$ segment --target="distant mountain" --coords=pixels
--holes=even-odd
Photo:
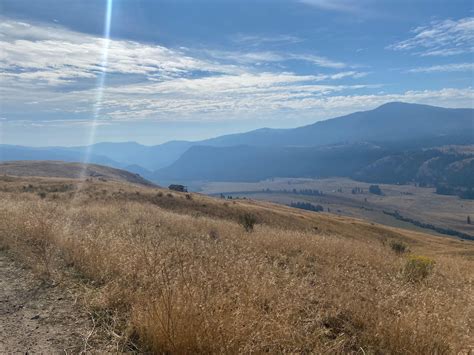
[[[122,170],[95,164],[88,164],[74,163],[59,161],[9,161],[0,163],[0,175],[23,176],[50,177],[61,178],[94,178],[98,179],[119,181],[148,186],[155,186],[154,184],[138,175]]]
[[[306,126],[292,129],[263,129],[241,134],[229,135],[199,142],[199,146],[192,146],[173,164],[156,172],[153,178],[169,180],[229,180],[233,181],[252,180],[276,176],[287,177],[302,176],[359,176],[359,178],[399,182],[412,181],[421,165],[428,159],[441,153],[434,151],[426,152],[421,149],[449,144],[474,144],[474,109],[449,109],[424,105],[400,103],[389,103],[370,111],[359,112]],[[405,150],[411,153],[404,155]]]
[[[331,144],[362,142],[370,142],[388,144],[395,142],[401,142],[412,145],[416,142],[439,145],[434,140],[443,140],[443,144],[474,143],[474,109],[452,109],[416,104],[394,102],[385,104],[373,110],[353,113],[348,115],[319,122],[309,125],[292,129],[271,129],[265,128],[246,133],[223,136],[199,142],[201,145],[222,146],[247,145],[270,146],[319,146]]]
[[[437,147],[450,144],[474,144],[474,109],[451,109],[424,105],[393,102],[368,111],[358,112],[292,129],[273,129],[265,128],[244,133],[227,135],[195,142],[183,141],[173,141],[153,146],[145,146],[134,142],[114,143],[100,143],[87,147],[62,148],[58,147],[34,148],[0,145],[0,160],[50,160],[83,161],[85,152],[90,152],[90,162],[127,169],[147,177],[158,179],[187,180],[191,179],[206,180],[228,179],[235,180],[256,179],[262,176],[295,176],[299,174],[310,176],[333,174],[342,174],[352,164],[351,159],[336,158],[333,154],[363,154],[349,150],[355,146],[366,145],[364,149],[371,146],[356,162],[375,163],[366,171],[381,177],[385,172],[378,172],[379,167],[383,170],[394,164],[405,173],[406,177],[396,174],[396,179],[410,179],[424,153],[418,153],[407,160],[401,154],[406,151],[419,151],[423,148]],[[367,160],[373,158],[374,146],[378,147],[377,154],[386,154],[375,158],[383,160],[376,162]],[[345,165],[336,169],[335,164],[339,161]],[[398,164],[403,159],[403,165]]]
[[[113,143],[98,143],[91,146],[90,150],[95,154],[108,157],[119,162],[124,166],[140,167],[149,171],[153,171],[165,167],[169,165],[179,158],[193,143],[185,141],[171,141],[160,145],[150,146],[141,145],[135,142]],[[86,146],[78,147],[66,148],[70,151],[83,152],[89,149]]]
[[[321,178],[337,176],[375,183],[402,184],[413,182],[425,186],[437,187],[437,193],[462,196],[460,197],[474,199],[474,145],[471,152],[462,152],[464,147],[452,147],[448,150],[438,148],[422,149],[400,152],[395,152],[391,149],[369,144],[352,144],[306,148],[296,147],[258,147],[250,146],[218,147],[198,146],[190,148],[180,159],[167,168],[162,169],[151,175],[150,179],[164,183],[178,182],[189,185],[193,182],[214,181],[257,181],[275,177],[298,177]]]
[[[226,147],[194,146],[184,153],[181,158],[171,165],[156,172],[151,178],[156,181],[174,182],[205,181],[256,181],[272,177],[312,177],[349,176],[356,171],[387,154],[387,150],[374,145],[361,143],[357,144],[314,147],[238,146]]]
[[[412,149],[424,147],[431,147],[450,144],[474,144],[474,109],[451,109],[424,105],[393,102],[381,106],[373,110],[353,113],[348,115],[314,123],[306,126],[290,129],[276,129],[264,128],[244,133],[227,135],[195,142],[183,141],[171,141],[160,145],[146,146],[134,142],[118,143],[100,143],[92,146],[92,152],[97,155],[106,156],[126,166],[131,165],[137,165],[148,170],[153,171],[169,166],[191,147],[197,146],[228,147],[244,145],[253,146],[296,147],[312,147],[328,145],[364,142],[370,142],[395,149]],[[81,151],[86,147],[77,147],[70,150]]]
[[[71,150],[61,147],[52,147],[40,148],[10,145],[2,145],[0,147],[0,161],[38,160],[50,160],[70,162],[79,162],[84,161],[84,153]],[[89,162],[104,165],[115,167],[122,167],[122,164],[104,155],[92,154],[89,157]]]

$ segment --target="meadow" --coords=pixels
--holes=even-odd
[[[64,285],[75,284],[85,311],[93,315],[99,333],[108,341],[110,350],[162,353],[319,353],[390,354],[456,353],[474,344],[474,243],[384,226],[361,220],[324,213],[313,213],[269,203],[249,200],[224,200],[193,193],[180,193],[158,188],[108,181],[4,176],[0,178],[0,246],[4,252],[33,269],[39,277]]]

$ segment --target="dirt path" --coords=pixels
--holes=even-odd
[[[10,259],[4,252],[0,251],[0,353],[10,352],[56,353],[60,352],[67,353],[78,353],[85,349],[85,342],[93,328],[92,322],[79,308],[73,295],[59,286],[48,285],[35,278],[32,272],[21,267]]]

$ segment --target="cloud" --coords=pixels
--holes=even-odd
[[[341,93],[344,91],[361,89],[365,86],[353,87],[307,85],[303,83],[283,84],[286,80],[268,77],[267,84],[260,88],[254,88],[251,84],[245,89],[235,82],[224,87],[217,84],[210,86],[206,92],[195,92],[195,87],[187,87],[185,83],[172,87],[154,88],[147,94],[134,95],[131,88],[118,92],[110,92],[106,95],[105,104],[109,111],[97,121],[99,125],[140,120],[169,121],[219,121],[281,117],[282,111],[287,119],[298,118],[309,122],[362,110],[367,110],[388,102],[399,101],[428,104],[446,107],[469,107],[474,108],[472,99],[474,92],[473,88],[459,89],[449,88],[438,90],[407,91],[401,93],[353,94]],[[46,126],[67,126],[69,121],[74,125],[87,125],[90,120],[71,117],[70,119],[21,121],[22,125],[30,123],[40,123]],[[84,92],[77,92],[58,98],[58,102],[75,100],[81,97],[85,99]],[[277,86],[271,85],[277,81],[281,83]],[[206,81],[199,83],[205,88]],[[173,96],[177,92],[181,93],[179,97]],[[226,81],[227,77],[220,80]]]
[[[474,52],[474,17],[468,17],[457,20],[453,20],[449,19],[440,21],[433,21],[427,26],[417,27],[411,31],[415,36],[389,45],[387,49],[398,51],[409,51],[421,56],[450,56]]]
[[[0,67],[2,71],[2,80],[11,79],[26,82],[44,83],[48,85],[60,85],[79,79],[95,78],[103,69],[100,64],[105,39],[71,31],[60,27],[33,25],[15,21],[4,19],[0,24]],[[181,76],[197,71],[203,71],[221,73],[236,73],[238,69],[230,65],[224,65],[198,59],[187,55],[180,51],[157,45],[142,44],[137,42],[120,40],[110,40],[109,46],[107,73],[138,75],[154,78],[167,78]]]
[[[452,64],[438,65],[423,67],[419,67],[408,70],[406,72],[415,73],[421,73],[444,72],[469,72],[474,73],[474,63],[454,63]]]
[[[377,87],[377,85],[364,85],[360,84],[344,85],[319,84],[320,81],[331,80],[330,75],[298,75],[291,73],[265,73],[251,73],[218,75],[198,78],[176,78],[164,81],[154,82],[150,81],[104,88],[102,102],[102,108],[99,119],[105,121],[162,120],[192,120],[238,119],[243,115],[251,115],[255,117],[272,112],[277,116],[280,110],[293,110],[306,109],[306,105],[312,98],[325,96],[340,92],[350,92]],[[59,118],[66,116],[77,121],[91,116],[97,93],[95,89],[51,93],[44,90],[37,92],[25,92],[20,89],[0,93],[10,105],[22,106],[22,111],[39,116],[61,114]],[[341,77],[355,75],[351,72],[335,74]],[[30,102],[29,106],[24,102]]]
[[[250,64],[273,63],[289,61],[291,60],[308,62],[318,67],[334,69],[340,69],[348,67],[350,66],[348,64],[338,61],[332,60],[326,57],[309,54],[300,54],[288,52],[282,53],[270,51],[233,51],[211,50],[206,50],[205,53],[215,59],[230,61],[236,64]]]
[[[363,1],[351,0],[300,0],[300,2],[309,5],[317,7],[326,10],[344,12],[359,12],[360,6]]]
[[[100,120],[166,119],[201,115],[218,116],[237,116],[241,111],[258,115],[261,109],[268,112],[299,107],[298,100],[339,92],[365,89],[371,86],[358,84],[333,85],[326,82],[361,78],[368,73],[351,70],[330,72],[330,70],[346,68],[347,64],[316,55],[283,53],[268,51],[237,52],[233,51],[195,51],[184,48],[177,50],[157,45],[114,39],[109,40],[108,67],[103,69],[100,64],[105,39],[72,31],[62,27],[37,24],[28,24],[4,18],[0,26],[0,69],[0,92],[5,112],[18,112],[17,121],[26,116],[41,117],[50,116],[59,119],[65,116],[72,121],[82,122],[93,115],[98,95],[96,79],[103,70],[107,70],[107,85],[101,94]],[[318,67],[328,68],[329,72],[306,75],[300,75],[290,72],[262,70],[258,63],[277,63],[296,60],[309,62]],[[291,37],[279,37],[277,41],[296,40]],[[251,38],[241,38],[242,41],[255,41]]]
[[[109,41],[107,84],[103,91],[98,124],[112,124],[119,121],[148,120],[168,121],[173,120],[224,120],[248,118],[293,116],[318,117],[329,117],[352,110],[363,109],[388,101],[400,101],[434,103],[447,106],[464,106],[468,100],[472,102],[473,89],[447,89],[436,91],[416,91],[399,94],[366,94],[372,90],[380,88],[382,83],[367,84],[356,81],[369,73],[358,71],[348,64],[312,54],[300,54],[272,51],[200,51],[189,49],[173,49],[158,45],[115,39]],[[104,39],[55,26],[22,23],[4,18],[0,25],[0,96],[2,100],[2,111],[10,118],[3,124],[34,123],[47,125],[60,124],[87,125],[94,113],[98,95],[95,78],[105,69],[100,66]],[[325,72],[312,71],[304,75],[277,68],[286,61],[303,61],[325,68]],[[274,63],[274,66],[258,66],[259,62]]]
[[[252,35],[238,34],[231,40],[235,43],[252,47],[258,47],[262,45],[274,45],[291,44],[303,42],[302,38],[292,35],[274,35],[270,36],[260,35]]]

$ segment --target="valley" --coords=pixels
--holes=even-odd
[[[439,227],[450,229],[474,236],[474,224],[467,224],[467,216],[474,220],[474,201],[457,197],[436,194],[434,188],[420,187],[413,184],[407,185],[379,184],[383,195],[376,195],[369,192],[369,188],[372,184],[353,180],[346,178],[337,178],[315,179],[275,178],[253,183],[245,182],[216,182],[191,185],[202,193],[218,197],[222,194],[234,198],[246,198],[273,202],[288,205],[294,202],[308,202],[315,205],[321,205],[325,211],[333,214],[364,219],[391,226],[404,228],[431,233],[437,233],[436,231],[420,227],[408,222],[400,220],[385,212],[393,213],[397,211],[401,216],[409,218]],[[299,193],[303,190],[318,190],[323,195]]]

